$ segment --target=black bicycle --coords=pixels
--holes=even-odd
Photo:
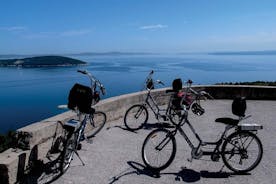
[[[183,107],[184,114],[183,112],[182,120],[171,129],[161,128],[154,130],[147,136],[143,144],[142,151],[142,158],[147,167],[159,171],[168,167],[174,159],[176,152],[176,144],[175,135],[179,132],[183,137],[191,148],[191,159],[198,159],[206,155],[210,156],[212,161],[218,161],[221,157],[226,166],[231,170],[237,173],[242,173],[251,171],[260,163],[263,153],[263,149],[261,141],[256,135],[259,129],[262,129],[262,126],[257,124],[240,124],[240,122],[251,116],[245,116],[246,104],[246,100],[243,98],[235,98],[232,104],[232,112],[239,117],[238,119],[226,118],[220,118],[216,119],[216,122],[226,124],[226,127],[219,140],[215,142],[204,142],[195,131],[195,130],[188,120],[188,111]],[[190,140],[181,127],[186,123],[199,142],[199,145],[194,145]],[[209,145],[212,145],[216,147],[211,151],[203,148]],[[229,130],[233,130],[233,132],[228,135]]]
[[[60,174],[64,173],[68,169],[73,158],[74,153],[78,156],[84,166],[84,163],[81,159],[77,151],[82,148],[80,142],[86,139],[92,138],[102,129],[106,122],[106,114],[101,111],[96,111],[92,106],[99,102],[100,98],[100,92],[96,90],[99,89],[104,96],[105,92],[105,89],[102,83],[97,79],[93,75],[87,71],[77,70],[81,73],[88,76],[91,82],[91,87],[76,83],[70,91],[68,99],[68,105],[60,105],[59,108],[68,108],[76,112],[78,118],[69,120],[63,124],[59,122],[57,126],[61,126],[62,133],[55,133],[52,146],[50,150],[46,156],[50,158],[53,154],[59,154],[57,159],[60,164],[59,169],[61,173]],[[57,127],[56,131],[60,129]]]
[[[152,111],[155,116],[156,120],[170,121],[176,124],[180,121],[181,113],[181,103],[185,103],[187,108],[189,109],[191,108],[194,113],[198,115],[202,115],[205,111],[200,105],[200,100],[205,96],[211,96],[207,92],[203,91],[197,92],[191,88],[192,82],[191,80],[188,80],[186,89],[183,90],[182,85],[182,79],[175,79],[172,84],[172,90],[165,90],[170,96],[168,104],[166,110],[159,107],[157,103],[154,99],[151,94],[151,90],[155,88],[155,84],[159,84],[164,85],[162,81],[158,80],[154,81],[151,75],[155,72],[151,71],[145,80],[145,84],[143,89],[147,89],[147,95],[143,103],[134,105],[129,108],[126,112],[124,118],[124,123],[127,128],[132,131],[138,130],[147,124],[148,119],[149,115],[148,108]],[[184,101],[181,99],[185,99]]]
[[[136,104],[130,107],[126,112],[124,118],[124,123],[127,128],[128,129],[132,131],[138,130],[147,124],[149,113],[147,108],[148,106],[153,113],[158,121],[161,119],[165,121],[172,120],[176,119],[170,114],[177,115],[179,114],[173,112],[175,109],[172,108],[172,95],[168,104],[167,108],[165,109],[160,108],[157,103],[154,99],[151,93],[151,90],[155,89],[155,85],[158,84],[164,85],[164,83],[160,80],[153,80],[152,76],[154,72],[153,70],[152,70],[147,77],[144,84],[144,88],[142,88],[147,90],[147,95],[143,103],[141,104]]]

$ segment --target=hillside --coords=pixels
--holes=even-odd
[[[4,59],[0,60],[0,66],[4,67],[11,66],[34,67],[55,66],[62,66],[81,65],[85,64],[87,63],[76,59],[60,56],[40,56],[38,57],[34,57],[19,59]]]

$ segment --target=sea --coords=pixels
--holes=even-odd
[[[158,87],[170,87],[172,82],[176,78],[180,78],[184,81],[191,79],[196,84],[212,84],[224,82],[267,81],[276,81],[276,55],[222,55],[200,54],[139,54],[123,55],[91,55],[69,56],[87,62],[87,65],[79,66],[49,67],[26,68],[18,67],[0,67],[0,133],[4,133],[10,130],[15,130],[19,128],[47,118],[63,112],[56,107],[61,104],[67,104],[68,94],[72,86],[76,83],[80,83],[86,85],[90,84],[89,78],[77,72],[78,69],[87,70],[104,84],[107,93],[102,99],[129,93],[136,92],[142,90],[146,77],[151,70],[154,70],[153,78],[164,81],[165,86]]]

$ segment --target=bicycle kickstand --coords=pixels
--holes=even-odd
[[[79,155],[76,149],[75,151],[74,151],[81,162],[84,167],[85,164]]]

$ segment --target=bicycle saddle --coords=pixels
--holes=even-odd
[[[222,123],[230,125],[236,125],[240,122],[239,121],[238,119],[234,119],[225,117],[221,118],[217,118],[215,121],[215,122]]]

